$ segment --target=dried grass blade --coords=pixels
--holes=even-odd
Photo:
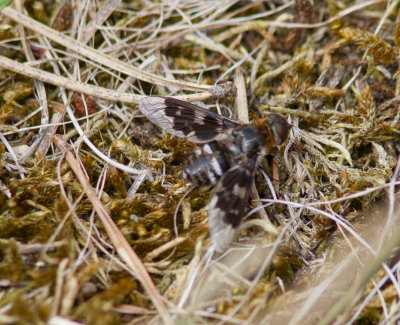
[[[168,310],[162,298],[158,292],[152,280],[141,261],[106,211],[105,207],[97,196],[86,175],[82,170],[74,156],[70,150],[68,144],[64,141],[60,135],[56,135],[52,138],[54,142],[61,151],[65,154],[65,158],[78,179],[90,201],[92,202],[94,208],[102,222],[106,231],[116,250],[119,255],[129,267],[141,283],[160,314],[165,324],[172,324],[172,320],[168,312]]]
[[[330,312],[323,320],[319,322],[320,325],[324,325],[331,324],[335,319],[340,314],[351,306],[354,299],[359,292],[368,284],[375,273],[382,267],[382,263],[388,260],[393,253],[394,248],[399,246],[400,238],[400,226],[397,227],[383,248],[372,263],[369,263],[364,273],[354,284],[342,298],[332,307]],[[400,211],[398,210],[396,214],[398,215]]]
[[[25,64],[14,61],[3,56],[0,56],[0,67],[32,78],[37,79],[50,84],[58,86],[94,97],[103,99],[131,104],[137,104],[140,99],[144,97],[144,96],[128,93],[123,93],[105,88],[83,83],[35,68]],[[212,97],[212,94],[207,92],[190,95],[178,96],[171,96],[181,100],[192,101],[204,100]]]
[[[2,14],[22,25],[42,35],[59,44],[68,48],[68,49],[92,60],[130,76],[150,83],[165,86],[175,86],[182,89],[197,91],[207,91],[213,87],[209,85],[204,85],[188,82],[172,80],[164,78],[136,68],[131,65],[104,54],[54,30],[23,14],[9,7],[2,9]]]

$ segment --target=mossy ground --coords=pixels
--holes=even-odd
[[[400,29],[398,1],[185,1],[178,2],[124,1],[31,1],[13,3],[16,10],[100,52],[152,74],[181,81],[181,86],[150,82],[139,74],[135,78],[81,56],[65,44],[59,44],[19,24],[8,14],[2,16],[0,27],[0,56],[19,62],[31,61],[32,66],[59,76],[104,88],[143,95],[178,95],[192,93],[184,82],[212,85],[216,82],[234,81],[240,89],[239,76],[243,77],[245,93],[238,93],[249,103],[249,119],[263,117],[268,112],[282,113],[294,126],[290,138],[277,152],[262,163],[264,172],[256,175],[257,194],[262,200],[253,200],[250,207],[266,206],[246,219],[231,249],[210,272],[204,257],[210,244],[207,226],[207,206],[211,189],[191,189],[182,179],[180,163],[196,146],[159,130],[142,116],[134,103],[111,101],[81,94],[47,83],[39,84],[27,75],[4,69],[0,76],[0,324],[43,324],[58,317],[86,324],[141,324],[165,322],[148,291],[117,252],[82,185],[47,132],[61,134],[72,147],[107,212],[143,263],[175,322],[184,324],[226,322],[272,323],[282,321],[318,323],[345,294],[344,283],[350,287],[375,259],[365,256],[369,244],[377,256],[398,223],[398,159],[400,151],[399,70]],[[396,253],[387,256],[387,270],[380,269],[358,297],[336,315],[338,322],[353,320],[360,324],[390,323],[399,318],[398,259]],[[329,299],[311,288],[347,259],[349,251],[358,258],[335,284]],[[82,129],[94,146],[114,161],[148,173],[132,175],[112,166],[101,158],[82,140],[64,107],[71,104]],[[204,101],[227,115],[240,116],[232,98]],[[316,307],[304,316],[303,303],[316,296]],[[270,232],[269,219],[278,231],[278,237]],[[270,204],[275,193],[281,203]],[[254,245],[265,249],[250,251]]]

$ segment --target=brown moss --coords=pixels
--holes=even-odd
[[[177,317],[175,306],[190,288],[195,295],[197,282],[188,288],[188,273],[198,279],[206,273],[202,265],[205,248],[209,247],[207,215],[212,188],[192,189],[182,177],[181,162],[197,145],[170,135],[145,120],[134,105],[114,103],[87,96],[90,116],[86,116],[81,97],[67,90],[67,96],[75,108],[81,127],[93,144],[111,159],[148,173],[142,178],[115,168],[99,157],[81,139],[65,111],[70,102],[64,102],[62,89],[48,84],[41,85],[28,77],[4,70],[0,71],[0,255],[0,304],[16,324],[45,324],[53,313],[86,324],[143,324],[161,321],[148,294],[120,260],[80,183],[57,149],[48,145],[52,132],[65,135],[106,210],[147,268],[156,287],[164,296],[170,310],[182,323],[213,323],[232,312],[229,317],[263,323],[265,310],[273,313],[274,302],[284,306],[292,286],[313,282],[321,264],[328,265],[349,251],[347,231],[332,218],[339,217],[358,234],[363,234],[373,220],[378,228],[386,214],[379,209],[370,217],[367,212],[386,196],[387,188],[379,187],[391,181],[400,153],[398,60],[400,27],[395,14],[386,12],[384,6],[364,7],[361,1],[299,1],[268,16],[270,2],[239,2],[215,9],[213,2],[179,3],[175,11],[156,2],[122,2],[118,8],[88,6],[81,12],[82,1],[63,1],[24,1],[29,15],[104,53],[148,72],[172,79],[207,85],[234,79],[234,70],[244,77],[250,118],[257,118],[272,111],[282,114],[294,125],[289,141],[261,163],[271,182],[260,172],[256,175],[256,188],[261,199],[271,199],[274,190],[279,199],[305,205],[301,207],[266,203],[264,210],[247,218],[245,222],[260,222],[243,228],[236,238],[240,244],[253,240],[273,246],[274,235],[266,234],[267,217],[283,235],[271,263],[257,274],[242,279],[240,274],[232,279],[225,275],[222,263],[218,275],[228,282],[212,299],[195,303],[188,298]],[[88,59],[81,60],[64,44],[46,43],[45,49],[36,34],[25,28],[26,36],[20,35],[21,28],[4,16],[0,30],[0,54],[21,62],[28,61],[23,40],[36,57],[35,68],[54,73],[57,65],[62,76],[134,94],[174,95],[191,94],[190,90],[126,76]],[[382,321],[382,300],[369,302],[357,319],[358,323]],[[399,303],[393,284],[387,282],[379,294],[390,307]],[[223,114],[236,109],[234,99],[218,99]],[[124,313],[117,309],[121,306],[146,307],[148,312]],[[189,36],[196,30],[195,36],[206,32],[205,43],[194,43]],[[40,147],[36,153],[22,159],[25,152]],[[347,197],[371,188],[376,189],[357,197]],[[333,25],[300,25],[318,23],[320,19]],[[42,96],[46,96],[50,104],[48,111]],[[344,15],[344,8],[358,9]],[[348,198],[328,205],[324,202]],[[58,123],[56,128],[48,128],[49,123]],[[248,205],[261,209],[256,201]],[[367,287],[364,297],[375,288]],[[189,322],[183,312],[190,312]]]

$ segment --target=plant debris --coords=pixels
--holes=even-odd
[[[399,319],[399,272],[400,212],[399,205],[400,103],[399,64],[400,30],[398,1],[183,1],[177,2],[125,1],[31,1],[16,1],[1,10],[0,84],[0,324],[57,324],[68,321],[84,324],[198,324],[202,323],[251,324],[298,324],[363,323],[379,324],[394,323]],[[197,103],[228,117],[244,120],[264,117],[273,112],[282,114],[293,126],[287,142],[264,160],[257,175],[248,214],[229,250],[217,256],[210,248],[207,218],[211,188],[193,188],[183,180],[181,163],[196,146],[168,134],[147,121],[136,107],[139,99],[147,95],[169,96]]]

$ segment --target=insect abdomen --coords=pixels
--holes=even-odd
[[[214,141],[199,147],[193,152],[186,157],[184,164],[184,169],[183,176],[189,181],[195,185],[200,186],[211,185],[215,184],[224,173],[231,167],[224,152],[217,141]]]

